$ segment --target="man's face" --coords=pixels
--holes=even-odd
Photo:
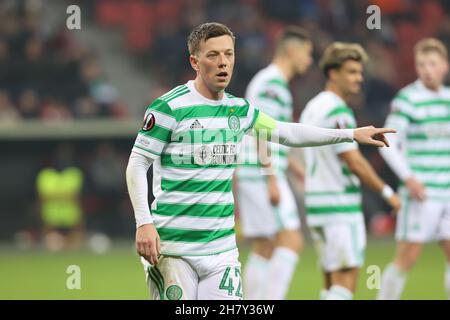
[[[330,71],[330,79],[340,88],[341,92],[348,96],[355,95],[359,93],[361,89],[361,85],[363,81],[363,63],[352,60],[346,60],[342,65],[340,69],[335,69]]]
[[[313,59],[312,60],[312,55],[313,47],[310,41],[301,42],[299,41],[295,41],[288,46],[287,51],[289,57],[293,64],[294,68],[296,74],[302,74],[306,72],[312,63]]]
[[[419,79],[423,82],[426,87],[433,89],[437,89],[443,82],[446,75],[448,71],[448,62],[437,52],[432,51],[430,52],[422,53],[418,53],[415,58],[416,64],[416,69]]]
[[[234,43],[232,38],[228,35],[222,35],[224,36],[214,37],[202,42],[196,55],[190,55],[190,61],[192,66],[198,73],[198,75],[208,88],[213,92],[219,92],[225,89],[228,85],[231,79],[233,71],[235,60]]]

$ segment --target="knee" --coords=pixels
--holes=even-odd
[[[301,253],[303,250],[304,246],[304,242],[303,237],[300,231],[296,230],[295,231],[291,230],[281,231],[277,236],[277,241],[276,245],[286,247],[297,253]]]

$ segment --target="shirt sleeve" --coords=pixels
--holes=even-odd
[[[333,109],[326,115],[325,119],[325,123],[327,128],[336,129],[356,129],[356,120],[353,111],[349,108],[345,106],[341,106]],[[340,154],[348,151],[357,150],[358,146],[357,142],[350,142],[352,143],[340,144],[333,146],[334,149],[337,154]]]
[[[411,121],[411,115],[415,113],[414,111],[414,107],[406,96],[400,93],[394,97],[391,103],[391,110],[386,119],[385,126],[397,129],[398,136],[401,140],[406,137],[406,132]]]
[[[139,131],[133,147],[132,151],[153,159],[159,158],[166,144],[170,142],[173,130],[174,130],[177,122],[172,110],[166,102],[159,99],[156,99],[146,110],[142,127]]]
[[[248,109],[247,116],[245,119],[244,126],[243,124],[244,132],[247,133],[248,133],[248,131],[254,128],[257,120],[260,113],[259,109],[257,108],[251,103],[246,99],[245,100],[248,105]]]

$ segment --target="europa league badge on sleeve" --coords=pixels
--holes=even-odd
[[[142,129],[144,131],[148,131],[152,129],[154,127],[155,123],[155,118],[153,114],[151,113],[149,113],[145,116]]]

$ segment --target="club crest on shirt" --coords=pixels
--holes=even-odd
[[[145,116],[142,128],[143,131],[148,131],[152,129],[154,127],[155,123],[155,118],[153,114],[151,113],[149,113]]]
[[[239,130],[240,128],[240,122],[239,118],[235,114],[231,114],[228,118],[228,125],[231,130],[235,132]]]

